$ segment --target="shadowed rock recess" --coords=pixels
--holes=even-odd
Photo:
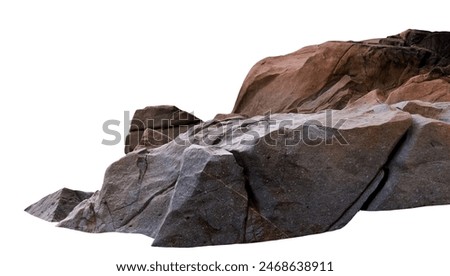
[[[287,55],[263,59],[251,69],[243,84],[231,114],[219,114],[212,120],[204,122],[192,115],[173,106],[155,106],[136,111],[125,146],[126,155],[107,169],[102,188],[92,195],[64,189],[46,197],[26,209],[31,214],[52,221],[59,221],[58,226],[89,232],[116,232],[139,233],[152,237],[156,246],[185,247],[256,242],[302,236],[339,229],[346,225],[359,210],[389,210],[450,203],[450,33],[408,30],[398,35],[358,42],[332,42],[306,47]]]

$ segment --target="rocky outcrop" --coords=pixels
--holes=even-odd
[[[375,194],[372,202],[368,203],[368,210],[386,210],[399,209],[431,205],[450,204],[450,102],[433,104],[416,101],[412,102],[403,102],[394,106],[397,108],[412,113],[413,123],[399,149],[385,168],[386,178],[385,184],[379,187],[379,191]]]
[[[125,154],[136,149],[158,147],[174,139],[181,133],[185,132],[190,127],[201,122],[202,121],[190,113],[181,110],[174,106],[150,106],[143,109],[136,110],[131,122],[129,133],[126,138],[125,145]]]
[[[369,93],[371,98],[379,103],[387,103],[391,104],[408,100],[420,100],[432,102],[450,101],[450,32],[438,32],[434,33],[414,30],[408,30],[398,35],[383,39],[375,39],[359,42],[329,42],[319,45],[306,47],[288,55],[266,58],[256,64],[250,71],[244,82],[235,105],[233,112],[252,116],[268,113],[311,113],[326,109],[343,109]]]
[[[233,119],[226,121],[214,121],[196,126],[169,143],[157,148],[132,152],[111,166],[106,173],[104,185],[94,200],[84,201],[59,225],[84,231],[98,232],[111,231],[141,233],[155,238],[155,246],[192,246],[260,241],[318,233],[344,226],[362,206],[380,183],[383,173],[382,169],[392,151],[411,125],[412,119],[409,114],[386,106],[377,106],[368,110],[326,112],[312,115],[294,114],[277,114],[270,117],[254,117],[247,120]]]
[[[66,218],[69,213],[82,201],[91,197],[93,193],[90,193],[64,188],[43,198],[42,199],[26,208],[25,211],[35,216],[47,221],[52,222],[58,222]]]
[[[245,80],[232,114],[218,114],[213,120],[202,122],[194,116],[171,106],[148,107],[135,113],[126,145],[126,155],[108,168],[101,189],[72,208],[70,214],[58,218],[59,226],[89,232],[115,232],[140,233],[154,238],[154,245],[183,247],[254,242],[302,236],[339,229],[347,224],[359,210],[389,210],[450,203],[450,110],[449,33],[409,30],[396,36],[359,42],[328,42],[321,45],[307,47],[286,56],[265,59],[254,66]],[[45,198],[32,207],[45,211],[48,206]]]

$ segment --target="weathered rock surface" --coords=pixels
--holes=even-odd
[[[66,218],[69,213],[82,201],[91,197],[93,193],[90,193],[64,188],[43,198],[42,199],[26,208],[25,211],[35,216],[47,221],[54,222],[58,222]]]
[[[125,145],[125,154],[136,149],[158,147],[174,139],[181,133],[185,132],[190,127],[201,122],[202,121],[190,113],[181,110],[174,106],[150,106],[143,109],[136,110],[131,122],[130,131],[126,138]]]
[[[185,247],[255,242],[302,236],[334,230],[345,226],[359,210],[388,210],[450,203],[450,33],[409,30],[395,36],[358,42],[330,42],[305,48],[285,56],[264,59],[253,67],[244,82],[232,114],[219,114],[212,120],[204,123],[194,116],[173,106],[148,107],[135,113],[125,149],[128,154],[107,168],[102,188],[87,199],[71,206],[73,210],[60,221],[59,226],[90,232],[114,232],[140,233],[155,238],[153,245]],[[60,197],[53,194],[35,204],[33,213],[48,218],[53,212],[48,203],[49,198]]]
[[[233,112],[252,116],[270,113],[311,113],[326,109],[342,109],[369,93],[376,93],[378,103],[385,102],[391,104],[408,100],[420,100],[434,102],[450,101],[450,32],[438,32],[434,33],[414,30],[408,30],[396,36],[359,42],[329,42],[319,45],[306,47],[288,55],[266,58],[256,64],[250,71],[244,82],[235,105]]]
[[[155,238],[155,246],[191,246],[262,241],[318,233],[340,228],[346,224],[362,206],[381,181],[382,169],[392,151],[412,124],[411,114],[381,104],[368,110],[324,112],[312,115],[296,114],[277,114],[270,117],[260,116],[245,120],[233,119],[224,122],[214,121],[196,126],[169,143],[158,148],[132,152],[114,164],[107,170],[104,184],[95,201],[88,200],[79,205],[59,226],[94,232],[115,231],[141,233]]]
[[[368,206],[368,210],[389,210],[450,203],[450,102],[429,104],[431,103],[415,102],[405,102],[395,105],[399,109],[413,113],[413,124],[402,143],[401,147],[385,168],[386,178],[386,183],[380,187],[373,200]]]

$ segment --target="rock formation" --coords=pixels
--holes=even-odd
[[[172,140],[180,134],[186,131],[190,127],[201,122],[201,120],[189,113],[181,110],[174,106],[151,106],[136,111],[131,122],[129,134],[127,135],[125,145],[125,153],[142,148],[151,148],[160,146]]]
[[[306,47],[288,55],[263,59],[253,67],[244,82],[232,114],[219,114],[212,120],[205,122],[173,106],[148,107],[135,113],[125,147],[126,155],[107,169],[102,188],[60,216],[56,216],[51,202],[61,201],[60,191],[27,208],[30,213],[49,220],[59,220],[59,226],[90,232],[116,232],[139,233],[155,238],[153,245],[181,247],[255,242],[308,235],[343,228],[359,210],[389,210],[450,203],[450,33],[409,30],[395,36],[358,42],[332,42]]]
[[[94,193],[90,193],[64,188],[43,198],[25,209],[29,213],[44,220],[51,222],[58,222],[66,218],[71,211],[81,202],[91,197]]]
[[[450,61],[450,32],[438,32],[434,33],[414,30],[409,30],[397,35],[382,39],[375,39],[359,42],[329,42],[319,45],[306,47],[288,55],[263,59],[252,68],[244,82],[235,105],[233,112],[252,116],[268,112],[275,113],[311,113],[326,109],[343,109],[362,97],[373,102],[393,104],[398,102],[410,100],[421,100],[429,102],[450,101],[449,87]]]

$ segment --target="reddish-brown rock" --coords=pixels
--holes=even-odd
[[[144,147],[149,148],[158,147],[176,138],[179,134],[184,132],[191,127],[201,122],[202,121],[193,115],[174,106],[163,105],[161,106],[152,106],[136,110],[136,111],[131,122],[130,129],[125,141],[125,154],[136,149],[140,149]]]
[[[234,108],[232,112],[253,116],[268,113],[311,113],[326,109],[342,109],[368,94],[370,99],[375,100],[379,103],[385,102],[391,104],[407,100],[440,101],[450,101],[450,79],[448,75],[450,70],[450,32],[431,32],[408,30],[398,35],[383,39],[376,39],[359,42],[327,42],[321,45],[309,46],[287,55],[267,58],[257,63],[250,71],[243,84]]]

